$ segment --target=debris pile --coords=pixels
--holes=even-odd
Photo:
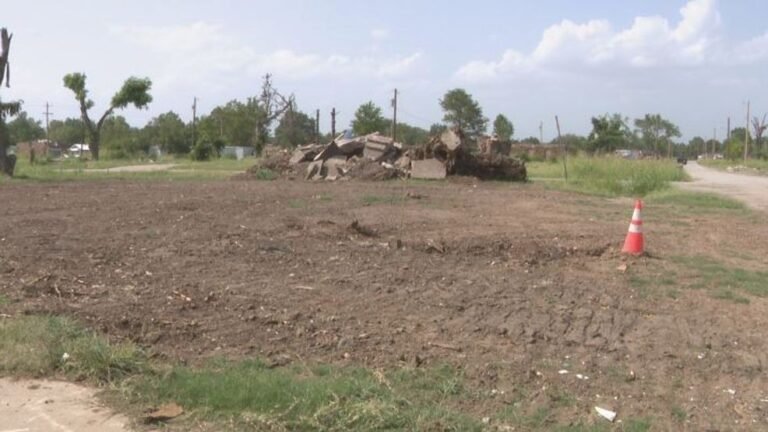
[[[310,144],[296,148],[291,155],[285,152],[273,154],[263,160],[260,165],[251,169],[252,173],[264,168],[283,174],[315,181],[324,180],[332,181],[349,179],[382,180],[397,178],[411,178],[437,180],[452,176],[469,176],[484,179],[523,181],[528,179],[524,162],[506,156],[503,146],[492,144],[481,144],[481,154],[472,153],[469,149],[466,138],[460,129],[448,129],[440,135],[434,137],[424,145],[404,150],[402,144],[395,142],[390,138],[377,133],[356,137],[345,132],[327,145]]]

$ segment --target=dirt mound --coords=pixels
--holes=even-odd
[[[261,169],[268,169],[277,173],[284,173],[292,170],[292,165],[289,163],[291,155],[284,152],[280,152],[264,158],[256,165],[248,169],[247,173],[253,174],[257,173]]]
[[[499,154],[482,154],[478,155],[470,154],[466,154],[456,159],[453,169],[454,174],[462,176],[471,176],[476,177],[482,180],[501,180],[524,181],[527,179],[527,170],[523,161]]]

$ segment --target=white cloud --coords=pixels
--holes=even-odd
[[[296,52],[290,49],[278,49],[268,52],[259,52],[225,31],[222,27],[203,22],[186,25],[159,27],[138,26],[134,27],[116,26],[111,29],[113,33],[127,43],[137,45],[154,53],[161,60],[158,66],[163,70],[157,81],[158,86],[168,86],[181,81],[197,84],[209,82],[216,74],[241,72],[250,76],[259,76],[267,72],[295,79],[302,79],[323,76],[359,76],[369,78],[388,78],[406,75],[410,72],[421,57],[421,53],[389,57],[371,56],[354,56],[332,53],[326,55]],[[377,35],[383,36],[386,30],[379,30]]]
[[[389,38],[391,33],[389,29],[383,28],[375,28],[371,30],[370,35],[372,39],[379,41],[381,41]]]
[[[455,74],[457,78],[469,81],[484,81],[529,70],[546,70],[558,67],[615,67],[646,68],[666,66],[676,67],[735,61],[754,61],[768,57],[768,34],[733,47],[727,47],[722,41],[720,35],[721,18],[715,0],[690,0],[680,10],[681,18],[675,24],[660,16],[636,17],[627,29],[614,30],[607,20],[592,20],[581,24],[565,20],[546,29],[534,50],[528,54],[513,50],[506,50],[498,61],[471,61],[462,66]]]

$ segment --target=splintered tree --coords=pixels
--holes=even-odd
[[[13,175],[15,163],[15,157],[8,157],[7,152],[9,135],[5,123],[7,118],[15,115],[20,112],[21,106],[21,102],[12,102],[4,103],[0,99],[0,172],[9,176]],[[10,88],[10,75],[9,56],[10,44],[12,39],[12,35],[8,33],[7,28],[0,28],[0,88],[4,84]]]
[[[63,78],[65,88],[72,90],[80,106],[81,117],[87,131],[90,141],[90,148],[93,159],[98,161],[102,127],[109,116],[113,114],[116,109],[122,109],[132,104],[138,109],[146,108],[153,99],[149,93],[152,83],[148,78],[140,78],[132,77],[126,80],[120,90],[113,97],[108,108],[94,124],[87,111],[94,106],[94,102],[88,98],[88,91],[86,87],[86,75],[79,73],[70,73]]]
[[[753,117],[752,121],[752,125],[754,136],[755,147],[759,150],[760,153],[764,153],[763,136],[768,126],[766,123],[766,119],[768,116],[766,113],[761,119],[757,117]]]
[[[275,120],[291,109],[294,104],[294,99],[293,95],[286,97],[279,93],[272,85],[271,74],[265,74],[263,81],[261,94],[258,99],[249,99],[249,103],[257,103],[260,112],[257,118],[255,140],[254,146],[259,154],[269,139],[269,134],[271,126]]]

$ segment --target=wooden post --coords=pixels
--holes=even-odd
[[[334,107],[331,112],[332,122],[332,126],[331,139],[335,141],[336,135],[336,111],[335,107]]]
[[[192,130],[192,146],[194,147],[196,144],[196,134],[197,112],[197,98],[195,97],[194,96],[192,108],[193,113]]]
[[[749,147],[749,131],[750,109],[750,101],[747,101],[747,113],[746,120],[745,137],[744,160],[746,162],[748,157]]]
[[[391,130],[391,135],[394,143],[397,138],[397,122],[398,94],[398,90],[394,88],[394,97],[392,101],[393,113],[393,118]]]
[[[315,127],[315,143],[319,144],[320,142],[320,125],[319,127],[320,121],[320,110],[316,108]]]
[[[560,125],[558,116],[556,114],[555,118],[558,137],[558,141],[560,141],[561,146],[563,153],[563,159],[564,179],[567,184],[568,180],[567,161],[568,152],[567,143],[562,141]]]

